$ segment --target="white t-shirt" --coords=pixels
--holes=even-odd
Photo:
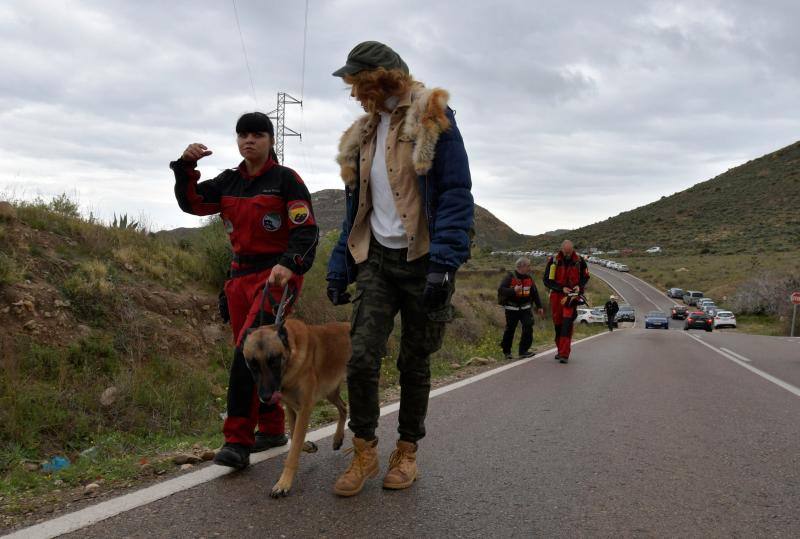
[[[370,223],[373,235],[380,244],[391,249],[400,249],[409,247],[406,231],[398,214],[391,186],[389,182],[386,161],[386,145],[391,119],[391,113],[380,112],[380,121],[377,127],[376,146],[370,173],[370,187],[372,206],[372,211],[370,217]]]

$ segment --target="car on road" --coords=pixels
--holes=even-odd
[[[616,269],[621,272],[629,272],[629,268],[627,265],[623,264],[618,264]]]
[[[736,328],[737,326],[736,318],[733,312],[726,310],[719,310],[714,317],[714,327],[716,328],[729,327]]]
[[[596,308],[592,309],[579,307],[577,310],[577,317],[575,321],[576,323],[587,324],[605,324],[608,319],[603,308]]]
[[[635,311],[632,306],[627,304],[619,305],[619,310],[615,317],[615,322],[635,322]]]
[[[666,291],[667,298],[668,297],[676,299],[682,299],[685,291],[679,288],[671,288]]]
[[[675,304],[671,309],[671,318],[678,320],[683,320],[687,317],[688,311],[688,307],[684,305],[679,305]]]
[[[704,302],[700,310],[714,317],[718,311],[719,310],[717,306],[712,302]]]
[[[682,299],[686,305],[695,306],[698,299],[705,297],[702,291],[697,291],[687,290],[684,294]]]
[[[669,329],[669,319],[666,313],[659,311],[650,311],[645,316],[645,329],[656,328]]]
[[[707,314],[701,311],[694,311],[689,313],[685,321],[684,330],[695,329],[703,329],[708,332],[714,331],[714,318]]]

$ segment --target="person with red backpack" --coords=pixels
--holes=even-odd
[[[238,167],[225,170],[215,178],[201,182],[196,162],[212,153],[204,144],[190,143],[179,159],[169,164],[175,175],[175,194],[180,208],[185,212],[200,216],[220,214],[231,243],[233,258],[230,268],[230,279],[226,281],[221,306],[227,305],[235,347],[227,397],[227,415],[223,427],[225,443],[214,459],[215,464],[241,469],[249,466],[251,453],[286,444],[284,413],[278,391],[266,402],[260,401],[256,385],[242,351],[246,331],[262,322],[272,324],[275,319],[271,304],[280,301],[284,286],[289,286],[295,299],[302,288],[303,276],[314,262],[318,233],[308,189],[295,170],[279,165],[274,150],[274,127],[268,116],[260,111],[241,115],[236,125],[237,143],[243,160]],[[264,301],[267,293],[272,297],[271,302]]]
[[[531,269],[530,259],[521,256],[516,262],[514,272],[509,272],[498,287],[498,301],[505,309],[506,325],[501,344],[502,349],[506,359],[512,359],[511,349],[515,331],[518,323],[522,325],[522,333],[519,343],[519,358],[531,357],[536,354],[530,348],[533,342],[533,328],[534,322],[532,307],[535,303],[539,315],[543,316],[544,312],[537,288],[530,273]]]
[[[544,286],[550,290],[550,304],[555,332],[555,341],[557,348],[555,359],[567,364],[570,354],[574,321],[577,316],[577,306],[584,301],[583,294],[589,278],[588,266],[585,260],[574,251],[573,243],[569,240],[564,240],[559,252],[548,259],[544,273]]]

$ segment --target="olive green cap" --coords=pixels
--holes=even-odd
[[[396,52],[388,46],[376,41],[365,41],[355,46],[348,55],[347,60],[345,65],[333,73],[333,76],[339,77],[343,77],[347,75],[354,75],[360,71],[376,69],[382,67],[388,70],[395,69],[399,69],[408,74],[409,70],[408,66]]]

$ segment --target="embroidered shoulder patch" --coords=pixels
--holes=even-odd
[[[300,225],[306,222],[310,215],[310,210],[308,204],[303,201],[294,201],[288,205],[288,215],[291,222],[296,225]]]
[[[262,224],[265,229],[270,232],[277,231],[281,226],[282,222],[280,214],[276,213],[266,213],[262,219]]]

